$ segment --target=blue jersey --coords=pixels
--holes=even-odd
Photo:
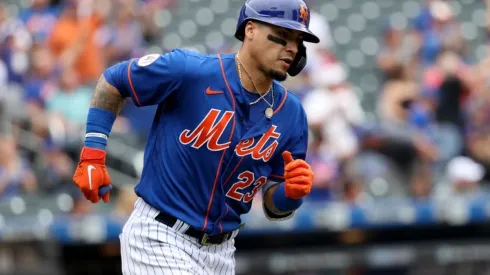
[[[308,129],[306,115],[298,99],[276,82],[273,83],[273,92],[269,93],[265,101],[261,100],[256,104],[249,104],[259,96],[243,90],[236,67],[235,54],[207,55],[185,50],[175,50],[162,55],[151,55],[123,62],[107,69],[104,74],[107,81],[120,90],[123,96],[131,97],[137,106],[158,105],[145,150],[144,165],[140,181],[135,188],[135,192],[150,205],[187,223],[212,235],[237,229],[241,223],[240,216],[250,210],[253,198],[264,186],[283,181],[284,165],[281,153],[287,149],[296,158],[305,159],[308,137]],[[274,115],[269,119],[263,113],[271,102],[274,95]]]

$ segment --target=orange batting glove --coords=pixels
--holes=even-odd
[[[309,164],[303,160],[299,159],[294,160],[291,153],[289,151],[285,151],[281,154],[285,163],[285,170],[284,174],[285,180],[285,192],[287,197],[298,200],[308,195],[311,190],[314,177],[314,174]]]
[[[106,152],[102,150],[85,147],[82,150],[79,162],[73,177],[74,184],[79,187],[85,198],[93,203],[97,203],[102,198],[105,203],[108,203],[110,198],[111,180],[105,166]]]

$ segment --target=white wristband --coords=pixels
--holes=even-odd
[[[85,138],[93,137],[100,138],[104,138],[102,139],[108,140],[108,139],[107,135],[100,133],[87,133],[85,136]]]

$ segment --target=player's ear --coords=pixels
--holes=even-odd
[[[248,21],[245,27],[245,39],[249,40],[253,40],[253,38],[257,30],[257,26],[258,27],[256,23],[252,21]]]

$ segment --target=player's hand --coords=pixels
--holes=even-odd
[[[111,180],[105,166],[106,152],[102,150],[85,147],[82,150],[79,162],[73,177],[74,184],[79,187],[85,198],[93,203],[98,203],[101,197],[105,203],[109,202],[111,186]]]
[[[314,177],[314,174],[312,170],[310,165],[303,160],[300,159],[294,160],[291,153],[289,151],[285,151],[282,155],[285,165],[285,170],[284,174],[285,180],[285,192],[287,197],[294,199],[300,199],[304,197],[310,193]]]

